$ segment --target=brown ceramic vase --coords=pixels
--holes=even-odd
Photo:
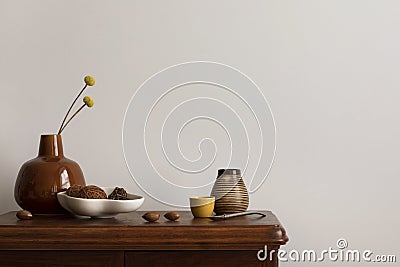
[[[217,178],[212,190],[211,195],[215,197],[215,201],[214,212],[218,215],[224,214],[228,214],[246,211],[248,207],[249,203],[249,197],[248,192],[243,180],[239,169],[219,169]]]
[[[15,199],[19,206],[35,214],[58,214],[66,212],[59,204],[56,196],[58,192],[63,191],[74,184],[85,185],[85,181],[82,170],[77,163],[65,157],[63,153],[63,148],[61,135],[41,135],[39,149],[38,157],[28,161],[21,166],[15,185],[14,194]]]

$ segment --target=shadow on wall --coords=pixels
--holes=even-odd
[[[8,155],[8,151],[0,150],[0,176],[1,180],[0,185],[2,191],[0,195],[0,214],[2,214],[12,210],[18,210],[19,208],[14,199],[14,190],[15,180],[17,176],[21,163],[12,160],[12,156]],[[7,147],[2,142],[1,147]]]

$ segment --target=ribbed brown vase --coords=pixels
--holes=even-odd
[[[222,214],[227,214],[232,213],[243,212],[247,210],[249,203],[249,197],[248,192],[240,173],[240,169],[219,169],[218,172],[218,176],[212,190],[211,195],[215,197],[216,200],[215,203],[214,211],[217,215]]]
[[[63,148],[61,135],[41,135],[39,147],[39,152],[37,157],[23,164],[21,167],[16,180],[14,194],[15,199],[19,206],[35,214],[58,214],[67,212],[59,205],[56,195],[58,192],[63,191],[74,184],[85,185],[85,180],[80,166],[75,162],[65,157],[63,153]]]

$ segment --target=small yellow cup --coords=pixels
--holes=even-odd
[[[214,208],[215,202],[215,197],[208,196],[206,197],[200,197],[194,196],[196,197],[190,197],[190,203],[191,211],[194,217],[200,218],[203,217],[207,217],[212,216]]]

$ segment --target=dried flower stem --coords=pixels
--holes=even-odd
[[[62,132],[65,128],[76,115],[87,105],[85,104],[83,104],[71,117],[59,131],[58,134],[61,134]]]
[[[76,102],[77,100],[86,88],[88,85],[89,84],[85,84],[85,85],[80,92],[71,105],[68,110],[68,111],[65,116],[59,129],[58,134],[62,134],[61,133],[70,120],[83,108],[82,106],[69,120],[64,126],[64,124],[72,108]]]

